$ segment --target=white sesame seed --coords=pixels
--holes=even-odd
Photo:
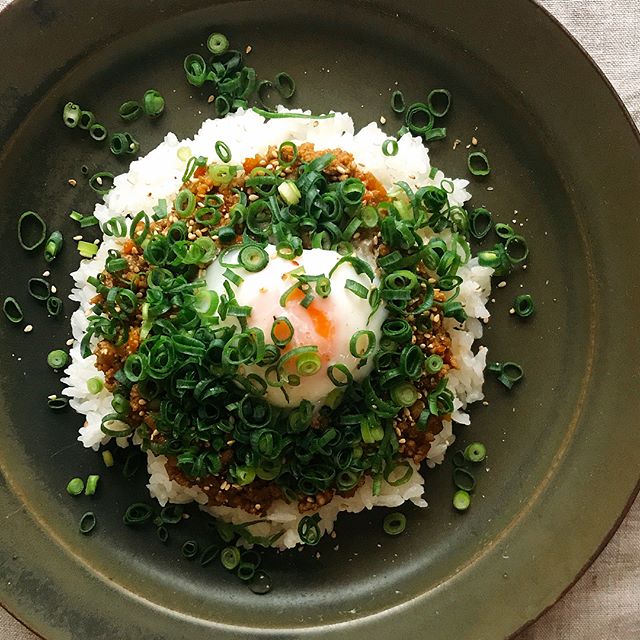
[[[72,346],[74,342],[74,340],[75,339],[71,338],[65,342],[67,346]]]
[[[498,288],[503,288],[507,286],[507,285],[506,281],[501,281],[498,285],[497,284]]]
[[[69,185],[73,187],[75,187],[77,185],[77,181],[74,179],[69,179],[68,182]]]
[[[83,236],[81,235],[77,235],[73,237],[74,242],[75,241],[79,241],[83,239]]]
[[[386,118],[384,116],[380,116],[380,120],[379,118],[381,124],[385,124],[386,122]]]
[[[52,394],[48,396],[48,400],[54,400],[58,397],[54,394]]]
[[[29,324],[25,326],[23,330],[25,333],[29,333],[32,332],[33,328],[34,327],[30,324]]]
[[[44,271],[42,274],[43,277],[48,277],[50,275],[50,271],[46,270],[48,271]]]
[[[52,285],[50,288],[51,293],[57,293],[57,289],[55,285]]]

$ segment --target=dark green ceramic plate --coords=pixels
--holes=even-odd
[[[23,301],[32,334],[0,321],[2,351],[0,405],[0,595],[6,608],[47,639],[366,638],[494,639],[507,637],[550,606],[578,576],[610,536],[637,489],[640,451],[637,318],[640,314],[638,187],[640,148],[637,131],[608,83],[562,28],[530,0],[400,2],[391,0],[336,2],[115,0],[78,2],[18,0],[0,15],[0,274],[2,295],[14,294]],[[25,209],[37,210],[70,238],[76,232],[66,213],[73,208],[88,211],[94,201],[78,168],[124,170],[125,166],[60,123],[61,107],[69,98],[90,107],[114,127],[119,103],[154,86],[168,97],[167,113],[158,121],[132,124],[147,152],[170,130],[189,136],[210,110],[204,97],[184,83],[182,61],[213,29],[226,32],[237,46],[252,45],[251,62],[266,78],[285,68],[299,81],[294,106],[351,111],[360,126],[384,114],[395,132],[387,97],[396,84],[412,99],[424,98],[427,88],[447,86],[456,97],[446,142],[433,144],[432,158],[451,175],[465,175],[466,143],[475,135],[488,150],[494,169],[489,180],[471,185],[475,204],[488,206],[501,221],[519,220],[532,248],[529,268],[495,291],[494,318],[485,338],[493,359],[520,361],[527,379],[510,394],[490,379],[485,386],[490,404],[473,410],[473,427],[459,434],[462,443],[481,438],[491,452],[471,509],[465,516],[451,511],[451,463],[427,475],[428,510],[410,510],[406,534],[390,539],[380,532],[384,511],[339,518],[337,539],[300,553],[268,554],[264,562],[275,588],[268,596],[257,597],[218,567],[203,568],[181,558],[177,539],[165,548],[151,535],[122,527],[121,514],[131,499],[145,497],[143,477],[127,482],[117,470],[105,471],[98,455],[74,442],[79,421],[73,413],[51,414],[45,398],[61,386],[44,362],[47,351],[68,339],[66,320],[52,321],[25,293],[27,280],[47,268],[39,255],[28,255],[16,245],[16,217]],[[104,475],[99,500],[72,500],[63,490],[69,477],[98,470]],[[531,322],[519,322],[507,313],[515,294],[531,291],[539,310]],[[66,294],[76,259],[72,249],[52,267],[52,281]],[[77,521],[90,504],[100,522],[91,538],[78,535]],[[452,150],[455,137],[464,143]]]

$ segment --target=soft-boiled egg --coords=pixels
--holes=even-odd
[[[251,272],[238,265],[232,271],[243,279],[237,285],[231,284],[238,305],[251,307],[246,326],[262,329],[266,343],[272,343],[272,328],[277,340],[290,337],[290,330],[282,320],[274,325],[274,319],[286,317],[294,330],[291,339],[281,351],[281,358],[298,347],[314,346],[320,361],[318,370],[311,375],[301,375],[297,385],[286,384],[282,387],[267,386],[266,399],[275,406],[298,406],[303,398],[317,405],[321,404],[336,386],[329,376],[328,369],[340,383],[344,378],[344,366],[356,381],[364,379],[372,370],[372,357],[365,362],[351,353],[350,344],[356,331],[371,331],[378,345],[380,341],[381,326],[387,315],[383,304],[373,311],[368,295],[362,298],[346,286],[350,280],[360,284],[368,293],[380,283],[376,279],[372,282],[365,273],[359,273],[350,262],[342,262],[330,276],[331,291],[325,298],[315,294],[309,306],[301,304],[305,296],[304,291],[294,288],[281,306],[282,296],[299,282],[296,273],[308,276],[327,276],[341,259],[341,255],[332,250],[316,249],[305,250],[293,260],[278,257],[274,246],[266,247],[268,258],[266,266],[258,272]],[[216,259],[206,271],[207,287],[220,295],[224,294],[225,268]],[[265,378],[265,369],[256,365],[245,367],[245,374],[256,373]],[[225,255],[225,262],[235,262],[233,251]],[[227,316],[224,324],[238,323],[238,319]],[[332,365],[343,365],[336,369]]]

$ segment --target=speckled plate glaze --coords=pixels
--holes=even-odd
[[[5,607],[46,639],[363,638],[495,639],[508,637],[551,605],[588,565],[611,535],[637,489],[640,451],[637,318],[640,314],[637,195],[640,172],[640,143],[627,113],[600,72],[561,27],[530,0],[470,2],[463,0],[337,2],[112,0],[79,2],[18,0],[0,15],[0,292],[19,296],[34,330],[29,336],[2,319],[0,383],[0,596]],[[142,475],[128,481],[75,441],[79,419],[71,412],[51,414],[45,398],[61,389],[57,377],[46,368],[45,354],[68,339],[67,321],[47,319],[43,309],[26,295],[26,280],[47,268],[40,255],[27,255],[16,243],[16,219],[21,210],[36,209],[69,238],[77,232],[66,214],[73,208],[89,211],[94,199],[78,168],[125,170],[125,165],[60,122],[61,107],[69,98],[94,110],[108,126],[118,127],[117,106],[153,86],[167,96],[167,113],[157,121],[130,125],[148,152],[168,129],[187,137],[210,111],[205,95],[186,85],[181,67],[185,54],[197,50],[211,30],[224,31],[237,47],[253,46],[250,60],[264,78],[286,69],[299,81],[293,106],[350,111],[360,126],[385,114],[390,134],[398,127],[388,106],[389,91],[400,86],[410,100],[424,99],[427,89],[442,85],[453,91],[455,106],[447,121],[449,138],[432,146],[434,162],[453,176],[466,175],[466,145],[474,135],[492,158],[490,179],[472,183],[473,203],[489,207],[501,221],[521,221],[532,251],[528,266],[494,292],[493,319],[484,339],[494,360],[521,361],[527,377],[511,394],[490,379],[485,386],[489,404],[473,410],[473,427],[459,431],[459,443],[484,440],[490,453],[471,508],[464,516],[452,512],[451,462],[427,475],[428,510],[408,509],[409,525],[404,535],[389,539],[380,530],[384,511],[339,517],[337,538],[301,552],[267,554],[264,563],[275,584],[269,596],[257,597],[216,565],[205,569],[180,557],[179,541],[193,532],[179,532],[166,548],[150,533],[123,528],[120,516],[130,500],[146,495]],[[74,500],[63,491],[69,477],[98,471],[103,475],[99,498]],[[539,310],[533,320],[522,323],[507,313],[515,294],[532,292]],[[66,295],[77,256],[72,249],[52,265],[52,281]],[[91,507],[99,524],[90,538],[78,534],[78,517]]]

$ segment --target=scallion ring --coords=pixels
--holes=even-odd
[[[400,90],[395,90],[391,95],[390,102],[391,108],[395,113],[400,114],[404,113],[405,107],[405,101],[404,94]]]
[[[461,511],[466,511],[469,507],[471,502],[471,498],[469,492],[461,489],[454,493],[453,500],[453,505],[456,510]]]
[[[98,123],[94,123],[89,130],[89,134],[92,139],[98,142],[104,141],[108,135],[108,131],[102,124]]]
[[[97,521],[95,515],[92,511],[88,511],[83,514],[80,520],[79,525],[79,531],[84,535],[88,535],[93,531],[96,526]]]
[[[212,33],[207,40],[207,48],[212,54],[216,55],[220,55],[227,51],[229,44],[228,38],[224,34],[220,33]]]
[[[224,141],[218,140],[215,144],[214,148],[216,153],[218,157],[223,163],[227,163],[231,160],[232,154],[230,149],[228,145]]]
[[[20,305],[15,298],[9,296],[4,299],[3,306],[3,311],[7,319],[11,322],[15,324],[21,323],[24,318],[24,314]]]
[[[65,367],[68,361],[68,355],[65,351],[58,349],[50,352],[47,357],[47,362],[49,366],[53,369],[60,369]]]
[[[141,116],[142,112],[142,108],[138,102],[133,100],[129,100],[121,104],[119,108],[119,114],[122,119],[126,121],[131,121],[135,120]]]
[[[386,534],[394,536],[401,534],[406,528],[406,516],[398,511],[385,516],[383,523],[383,529]]]
[[[465,459],[471,462],[478,463],[483,461],[486,457],[486,449],[485,445],[479,442],[474,442],[467,446],[464,450],[463,454]]]
[[[280,95],[285,99],[289,99],[293,97],[296,87],[295,82],[289,74],[285,72],[280,72],[275,77],[273,84]]]
[[[95,115],[90,111],[86,111],[81,111],[79,120],[77,125],[79,129],[85,130],[89,130],[95,123]]]
[[[51,233],[45,245],[44,250],[44,256],[46,262],[52,262],[58,255],[62,248],[63,242],[63,237],[60,231],[55,230]]]
[[[89,179],[89,185],[94,191],[100,195],[106,195],[113,187],[113,181],[115,176],[109,172],[98,172]]]
[[[51,291],[50,285],[48,281],[42,278],[30,278],[28,281],[28,290],[30,295],[34,298],[41,301],[46,301],[50,297]]]
[[[474,151],[469,153],[467,160],[468,169],[473,176],[485,176],[489,174],[491,170],[490,164],[487,156],[484,152]]]
[[[353,334],[350,340],[349,347],[351,355],[356,358],[365,359],[372,355],[376,347],[376,337],[373,331],[365,330],[359,330]]]
[[[456,467],[453,472],[453,479],[455,486],[459,489],[469,492],[475,488],[476,484],[476,480],[472,473],[466,469],[462,467]]]
[[[533,299],[531,295],[527,294],[519,294],[515,299],[513,305],[514,310],[516,315],[520,317],[525,318],[530,317],[535,311],[535,307]]]
[[[260,246],[251,244],[243,247],[238,254],[238,261],[240,265],[250,272],[258,272],[263,270],[267,266],[269,258],[267,252]]]
[[[392,156],[396,156],[398,152],[398,141],[392,138],[389,138],[383,142],[382,147],[382,151],[383,155],[390,157]]]
[[[446,89],[434,89],[429,94],[427,98],[427,104],[432,114],[436,117],[442,117],[447,114],[451,106],[451,99],[452,101],[451,93]]]
[[[165,99],[156,89],[148,89],[143,96],[143,109],[146,115],[152,118],[157,118],[163,113],[165,106]]]
[[[76,104],[71,102],[67,102],[63,109],[63,120],[66,126],[70,128],[75,128],[78,124],[80,117],[81,112],[81,108]]]
[[[39,247],[45,241],[47,228],[46,224],[38,213],[31,211],[25,211],[20,216],[18,220],[17,231],[19,244],[24,250],[31,251]]]

